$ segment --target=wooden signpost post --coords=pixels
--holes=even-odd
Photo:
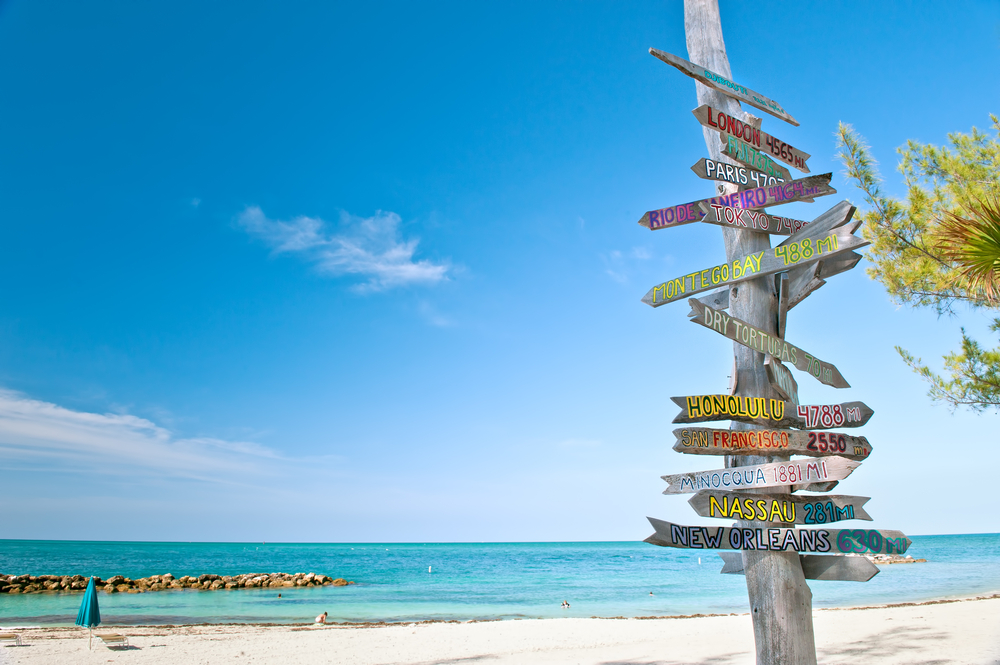
[[[803,554],[799,557],[805,579],[836,581],[845,581],[866,582],[880,572],[877,566],[863,556],[847,556]],[[721,574],[745,574],[744,562],[742,554],[738,552],[719,552],[720,557],[725,561]]]
[[[837,455],[856,460],[864,460],[871,454],[872,446],[865,437],[832,432],[795,430],[773,430],[765,429],[735,430],[691,427],[674,429],[676,440],[673,449],[679,453],[705,455],[802,455],[814,457]]]
[[[836,193],[835,189],[828,185],[832,178],[832,172],[790,181],[780,184],[754,188],[646,212],[637,224],[653,230],[672,227],[699,221],[705,214],[700,205],[716,203],[733,207],[758,209],[785,203],[807,200]]]
[[[865,437],[824,430],[864,426],[874,412],[860,401],[829,405],[798,405],[798,385],[784,362],[809,373],[829,386],[849,387],[834,365],[817,359],[785,341],[787,312],[832,276],[853,268],[862,257],[854,251],[869,244],[853,235],[862,221],[851,221],[856,208],[843,200],[808,223],[764,213],[763,208],[835,193],[829,173],[795,180],[774,159],[807,173],[809,154],[761,130],[761,121],[740,109],[741,101],[795,125],[799,124],[775,101],[734,82],[723,41],[717,0],[684,0],[685,34],[690,61],[652,48],[649,53],[696,80],[698,106],[693,113],[701,125],[709,155],[691,168],[701,178],[714,181],[716,196],[647,212],[638,223],[653,230],[703,221],[721,227],[727,261],[655,285],[641,300],[654,307],[688,298],[696,322],[736,341],[729,393],[670,398],[682,409],[672,422],[685,423],[732,420],[731,430],[696,427],[677,428],[674,449],[682,453],[725,456],[725,469],[662,476],[669,484],[664,494],[695,493],[688,503],[701,516],[737,521],[732,527],[685,526],[649,518],[656,532],[645,542],[668,547],[726,550],[724,573],[745,574],[759,665],[816,665],[812,617],[812,595],[805,579],[866,581],[879,571],[866,558],[850,554],[904,553],[911,543],[900,531],[825,528],[826,523],[872,519],[864,509],[867,497],[791,494],[799,490],[828,492],[873,452]],[[772,248],[771,235],[789,236]]]
[[[808,173],[809,169],[806,163],[810,155],[782,141],[723,111],[713,108],[706,104],[699,107],[692,112],[702,125],[719,132],[724,144],[728,145],[728,137],[730,136],[749,144],[758,150],[765,152],[775,158],[780,160],[801,171]]]
[[[708,180],[723,181],[746,187],[758,187],[782,183],[791,178],[786,175],[773,175],[750,168],[743,167],[716,161],[706,158],[702,158],[691,167],[692,171],[701,178]]]
[[[769,354],[782,361],[789,362],[798,369],[811,375],[822,383],[838,388],[846,388],[850,386],[836,367],[773,335],[769,334],[734,317],[713,309],[693,297],[689,302],[692,308],[691,321],[703,326],[758,352]]]
[[[728,420],[772,428],[789,428],[819,430],[841,427],[862,427],[875,412],[862,402],[858,401],[832,405],[795,405],[779,399],[759,398],[717,394],[709,395],[671,397],[672,401],[683,409],[671,422],[681,424]]]
[[[793,528],[767,527],[759,528],[684,526],[653,518],[647,518],[656,532],[644,540],[649,543],[667,547],[704,549],[788,551],[853,554],[857,553],[883,554],[904,553],[912,543],[902,532],[894,530],[857,529]]]
[[[872,521],[871,516],[862,508],[869,498],[843,495],[797,495],[752,493],[741,491],[702,490],[687,501],[699,516],[714,518],[752,520],[764,522],[813,525],[853,519]]]
[[[776,102],[756,92],[734,82],[725,77],[669,53],[650,47],[649,52],[654,56],[700,82],[738,100],[760,109],[797,127],[799,123]]]
[[[862,463],[844,457],[832,456],[813,460],[779,462],[733,468],[665,475],[661,477],[669,484],[663,494],[675,494],[696,492],[705,489],[754,489],[843,480]]]

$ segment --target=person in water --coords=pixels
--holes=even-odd
[[[565,599],[562,603],[561,607],[564,608],[569,608],[570,606],[570,605]]]
[[[325,624],[328,614],[329,613],[325,612],[315,618],[315,623],[321,624]]]

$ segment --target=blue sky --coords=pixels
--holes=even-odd
[[[652,232],[635,224],[644,211],[711,196],[711,185],[688,170],[705,153],[692,81],[646,53],[651,46],[686,57],[681,2],[444,3],[64,3],[0,2],[0,356],[0,512],[17,515],[7,537],[179,540],[355,541],[634,540],[650,534],[645,516],[703,524],[681,497],[663,497],[661,474],[720,467],[721,460],[674,454],[669,396],[723,391],[728,383],[732,343],[687,321],[685,304],[651,309],[638,300],[656,282],[716,264],[724,257],[719,229],[705,224]],[[894,150],[908,139],[942,144],[949,132],[987,127],[1000,99],[990,77],[1000,56],[1000,5],[988,1],[947,3],[775,2],[754,10],[722,0],[723,28],[735,80],[780,102],[802,125],[797,128],[765,115],[763,129],[811,154],[812,173],[833,172],[838,195],[772,210],[810,220],[843,198],[861,202],[834,159],[836,122],[850,121],[872,145],[892,193],[902,194]],[[961,324],[992,345],[982,312],[950,319],[894,306],[860,268],[835,278],[789,314],[788,340],[835,364],[854,388],[837,391],[797,374],[803,403],[863,400],[877,412],[863,431],[876,451],[836,492],[869,496],[874,525],[915,534],[998,531],[993,472],[982,458],[995,438],[996,414],[952,413],[926,399],[925,388],[892,351],[897,343],[934,364],[958,343]]]

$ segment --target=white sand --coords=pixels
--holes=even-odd
[[[65,628],[29,629],[21,632],[29,646],[0,648],[0,663],[54,665],[112,663],[185,664],[218,663],[317,664],[332,663],[441,665],[445,664],[546,663],[621,665],[656,664],[754,664],[752,628],[749,615],[642,620],[588,619],[558,619],[449,624],[402,624],[374,627],[289,626],[206,626],[126,628],[119,630],[130,637],[132,649],[113,651],[95,641],[94,651],[87,651],[86,630]],[[1000,665],[1000,596],[986,599],[852,610],[818,610],[813,614],[820,663],[861,665],[891,663],[910,665],[948,663]]]

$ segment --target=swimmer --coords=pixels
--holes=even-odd
[[[328,614],[329,613],[325,612],[315,618],[315,623],[320,624],[325,624]]]

